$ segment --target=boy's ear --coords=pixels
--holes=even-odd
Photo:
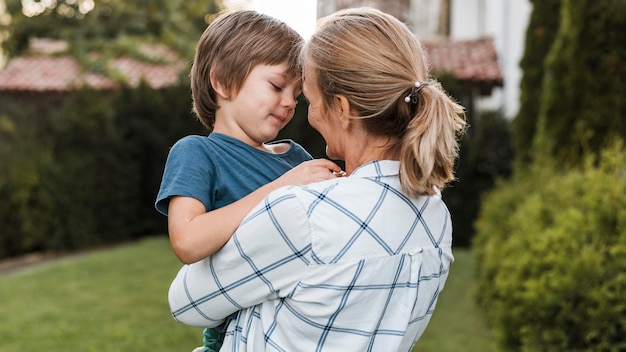
[[[214,76],[213,70],[212,72],[211,70],[209,77],[210,75],[210,81],[211,85],[215,91],[220,97],[224,99],[228,99],[230,98],[230,94],[229,93],[224,87]]]

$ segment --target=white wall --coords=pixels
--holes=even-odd
[[[525,34],[532,7],[529,0],[451,0],[451,37],[459,39],[467,39],[488,36],[493,38],[503,72],[504,80],[504,87],[493,91],[492,96],[481,101],[481,108],[490,109],[502,109],[506,117],[513,118],[519,109],[519,83],[522,75],[519,65],[524,50]]]

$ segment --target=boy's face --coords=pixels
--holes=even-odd
[[[301,93],[301,82],[289,79],[287,74],[288,64],[279,65],[258,65],[253,68],[243,83],[238,93],[225,97],[220,96],[219,103],[220,107],[217,111],[214,131],[226,134],[239,139],[250,145],[257,147],[276,138],[279,132],[293,117],[295,110],[297,96]]]

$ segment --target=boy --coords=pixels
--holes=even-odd
[[[252,11],[236,11],[219,16],[205,31],[199,41],[191,72],[191,84],[194,112],[205,127],[213,131],[207,136],[186,136],[174,144],[169,153],[155,206],[158,211],[168,216],[168,230],[173,251],[183,263],[193,263],[213,254],[225,244],[248,212],[270,192],[283,186],[294,184],[302,184],[334,178],[341,170],[337,165],[326,159],[311,160],[311,156],[298,144],[290,140],[271,142],[294,115],[297,97],[301,92],[301,71],[298,64],[298,56],[304,41],[300,35],[284,23],[272,17]],[[224,335],[213,329],[205,329],[205,346],[196,350],[205,352],[219,349]]]

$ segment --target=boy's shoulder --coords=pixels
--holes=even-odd
[[[207,143],[208,139],[208,137],[207,136],[195,135],[187,135],[178,140],[174,145],[175,146],[185,146],[192,145],[203,144]]]
[[[207,136],[199,135],[187,135],[178,140],[172,147],[172,150],[179,150],[187,152],[199,151],[204,150],[209,150],[213,148],[216,144],[223,143],[216,140],[216,138],[210,138],[211,135]]]
[[[184,137],[183,137],[174,143],[169,152],[170,158],[175,156],[176,158],[183,159],[194,158],[198,157],[203,154],[211,154],[211,143],[207,136],[193,135],[189,135]]]
[[[248,147],[244,142],[232,136],[221,133],[211,132],[208,136],[202,135],[188,135],[182,138],[175,143],[175,145],[190,146],[198,147],[199,145],[207,147],[211,147],[227,145],[234,145],[239,146]]]

